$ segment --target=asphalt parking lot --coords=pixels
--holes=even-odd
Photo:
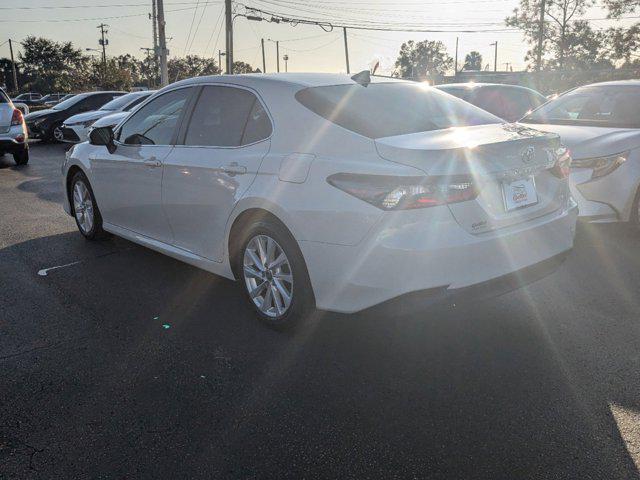
[[[254,320],[233,283],[117,238],[95,243],[85,241],[61,209],[62,192],[58,172],[65,146],[33,144],[29,166],[15,167],[9,155],[0,160],[0,479],[101,478],[403,478],[458,479],[628,479],[640,477],[640,236],[626,226],[580,226],[575,250],[556,273],[521,290],[465,308],[453,307],[405,315],[374,311],[352,316],[325,314],[294,335],[272,332]]]

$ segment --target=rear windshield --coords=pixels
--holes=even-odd
[[[623,128],[640,128],[640,110],[638,106],[640,102],[640,87],[630,86],[593,86],[579,88],[569,92],[547,103],[524,118],[524,122],[548,124],[581,125]]]
[[[338,85],[306,88],[296,93],[296,99],[308,109],[330,121],[351,131],[370,138],[378,138],[471,125],[503,123],[501,119],[470,104],[423,84],[408,83],[372,83],[366,87],[359,85]]]
[[[57,110],[64,110],[74,105],[78,102],[82,100],[90,95],[90,93],[85,93],[81,94],[75,95],[68,99],[64,100],[51,108]]]
[[[123,109],[130,103],[138,98],[143,94],[137,93],[131,93],[117,97],[103,105],[99,110],[108,111],[118,111]]]

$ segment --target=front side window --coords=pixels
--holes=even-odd
[[[196,103],[185,137],[185,145],[202,146],[232,147],[249,144],[268,137],[271,133],[271,125],[266,112],[255,95],[244,89],[222,86],[205,86],[202,91]]]
[[[431,87],[416,83],[405,82],[373,83],[366,86],[349,84],[306,88],[297,92],[295,98],[305,107],[329,121],[351,131],[373,139],[449,128],[459,126],[502,123],[500,119],[464,101]]]
[[[171,145],[180,117],[193,88],[183,88],[168,92],[156,98],[133,114],[119,130],[116,136],[119,141],[126,144],[141,145]]]
[[[595,87],[579,88],[565,94],[547,103],[526,117],[521,121],[535,123],[599,126],[621,128],[640,128],[640,110],[636,107],[640,102],[640,87],[628,86],[615,87],[611,86]]]

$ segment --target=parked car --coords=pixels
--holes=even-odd
[[[109,127],[114,128],[132,113],[127,111],[123,111],[121,112],[116,112],[96,120],[90,128],[90,130],[96,128],[105,127]]]
[[[579,204],[580,214],[587,220],[602,222],[632,221],[640,226],[639,202],[640,198],[640,79],[593,84],[574,89],[564,94],[523,118],[522,122],[543,130],[559,134],[572,153],[573,159],[570,182],[573,194]]]
[[[52,93],[44,96],[40,100],[42,104],[49,108],[59,103],[67,96],[73,94],[57,93]]]
[[[13,102],[18,102],[23,103],[29,106],[37,105],[41,104],[42,95],[40,93],[28,92],[27,93],[23,93],[12,99]]]
[[[222,276],[237,279],[259,318],[277,328],[289,327],[314,308],[353,313],[410,292],[421,291],[425,298],[467,293],[471,287],[535,266],[546,268],[572,248],[577,210],[567,188],[568,156],[556,136],[522,126],[503,124],[499,118],[434,88],[403,80],[371,78],[366,72],[352,77],[333,74],[283,74],[198,77],[167,86],[112,130],[108,127],[92,129],[89,142],[72,146],[62,168],[66,212],[74,216],[80,233],[90,240],[110,232]]]
[[[103,117],[119,112],[129,112],[152,95],[155,91],[142,91],[138,92],[134,92],[118,97],[103,105],[100,109],[75,115],[69,118],[62,125],[63,141],[71,143],[76,143],[88,140],[88,132],[94,122]]]
[[[54,140],[59,141],[63,140],[62,124],[68,118],[79,113],[95,110],[117,97],[124,95],[127,92],[111,91],[104,92],[89,92],[76,95],[48,109],[30,113],[25,118],[31,137],[40,139],[45,142]]]
[[[541,94],[529,88],[520,86],[484,83],[458,83],[454,84],[438,85],[436,88],[469,102],[509,122],[515,122],[531,111],[545,103],[547,99]]]
[[[0,155],[7,153],[12,153],[16,165],[23,165],[28,163],[29,159],[28,138],[26,125],[21,111],[15,107],[10,99],[3,90],[0,89]]]

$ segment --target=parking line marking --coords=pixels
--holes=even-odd
[[[37,272],[39,276],[47,276],[49,271],[50,271],[63,268],[81,263],[82,263],[82,260],[78,261],[76,261],[71,263],[55,266],[43,269],[42,269]]]

